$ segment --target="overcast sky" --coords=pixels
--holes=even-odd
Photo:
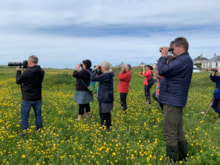
[[[129,63],[133,66],[136,66],[143,62],[147,64],[154,63],[160,56],[159,47],[164,46],[168,46],[171,41],[178,37],[182,36],[187,38],[189,42],[189,51],[190,55],[193,59],[203,53],[203,57],[212,58],[214,54],[220,55],[220,0],[154,0],[70,0],[0,0],[0,65],[6,65],[10,62],[21,62],[27,59],[29,55],[36,54],[39,58],[39,63],[42,67],[46,68],[50,67],[55,68],[73,68],[84,59],[91,59],[93,65],[99,64],[103,61],[107,60],[114,65],[118,64],[122,61]]]

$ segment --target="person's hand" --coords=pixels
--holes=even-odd
[[[77,64],[76,70],[78,71],[81,65],[81,63]]]
[[[121,72],[124,72],[125,70],[125,68],[123,67],[121,67]]]
[[[95,68],[97,71],[99,69],[99,65],[96,65]]]
[[[16,67],[17,72],[18,71],[21,71],[21,67]]]
[[[161,56],[162,57],[167,57],[168,55],[168,53],[169,47],[162,47],[160,48]]]

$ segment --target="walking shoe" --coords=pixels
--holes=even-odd
[[[24,137],[26,134],[27,133],[23,131],[21,132],[20,133],[20,137]]]

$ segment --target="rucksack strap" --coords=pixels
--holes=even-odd
[[[79,77],[79,79],[82,83],[82,84],[88,88],[87,84],[81,79]]]
[[[90,73],[90,76],[92,74],[91,70],[87,69],[85,70]]]

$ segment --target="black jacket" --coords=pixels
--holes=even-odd
[[[114,73],[112,72],[105,73],[100,75],[96,76],[97,74],[97,70],[94,70],[93,74],[91,74],[91,80],[94,81],[99,81],[100,83],[99,82],[98,95],[98,101],[104,103],[113,103],[114,99],[114,95],[113,82]]]
[[[81,80],[83,80],[83,82],[85,82],[87,86],[89,85],[90,81],[90,73],[86,70],[84,69],[80,71],[74,71],[73,73],[73,77],[77,78],[75,88],[76,86],[75,90],[80,91],[88,91],[87,87],[83,84]]]
[[[34,101],[42,99],[41,92],[42,94],[42,83],[44,76],[44,72],[39,65],[35,65],[37,66],[27,68],[21,75],[21,71],[17,71],[16,78],[17,85],[18,84],[22,84],[22,100],[27,101]]]

